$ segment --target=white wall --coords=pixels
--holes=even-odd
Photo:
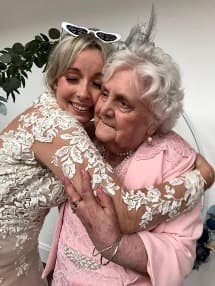
[[[185,101],[185,110],[191,120],[194,127],[197,131],[200,144],[205,155],[211,163],[215,166],[215,145],[214,140],[215,120],[214,112],[215,104],[214,90],[215,44],[214,32],[215,22],[215,0],[158,0],[154,2],[158,17],[158,25],[156,39],[156,43],[162,47],[174,57],[181,67],[186,94]],[[59,27],[62,20],[89,27],[98,27],[107,31],[114,31],[122,34],[124,39],[131,25],[146,18],[150,15],[151,0],[108,0],[103,1],[99,0],[85,1],[77,0],[39,0],[35,1],[29,0],[9,0],[5,1],[1,0],[0,19],[0,48],[9,47],[17,41],[25,43],[33,39],[35,35],[41,32],[46,33],[50,27]],[[17,114],[28,106],[43,90],[41,71],[35,68],[29,79],[26,87],[16,99],[16,104],[9,102],[7,116],[0,115],[0,130]],[[54,210],[41,234],[41,246],[46,250],[49,246],[57,214]],[[201,278],[194,282],[189,279],[189,285],[204,285],[209,285],[210,276],[206,269]],[[209,206],[215,203],[215,186],[210,191],[208,197]],[[185,132],[182,126],[181,131]],[[42,254],[46,257],[46,252]]]

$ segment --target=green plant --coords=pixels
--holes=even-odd
[[[15,103],[16,95],[20,93],[19,90],[21,87],[25,87],[25,82],[28,77],[28,73],[33,71],[32,70],[33,65],[35,65],[39,68],[43,68],[43,72],[45,71],[48,58],[50,52],[53,48],[60,40],[60,32],[57,28],[52,28],[48,30],[48,35],[41,33],[35,36],[35,38],[24,45],[18,42],[14,44],[11,48],[5,48],[2,50],[0,50],[0,86],[5,94],[4,96],[0,96],[0,113],[5,115],[7,112],[6,104],[10,95]]]

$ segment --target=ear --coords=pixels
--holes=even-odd
[[[157,123],[158,122],[153,121],[153,123],[152,121],[148,128],[146,132],[146,135],[147,137],[155,135],[154,134],[154,132],[155,134],[159,126]]]
[[[58,80],[56,79],[53,85],[53,90],[56,91],[58,84]]]

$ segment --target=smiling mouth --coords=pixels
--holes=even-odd
[[[101,119],[100,120],[103,124],[103,125],[107,126],[111,128],[114,128],[114,126],[109,123],[107,123]]]
[[[70,102],[70,103],[76,111],[81,112],[87,112],[91,110],[92,108],[92,106],[86,106],[80,105],[76,103]]]

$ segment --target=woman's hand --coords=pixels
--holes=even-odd
[[[206,181],[205,188],[206,189],[210,187],[214,182],[215,178],[215,172],[213,167],[206,161],[204,157],[199,154],[197,154],[197,157],[195,162],[195,166],[200,172],[202,176],[205,180]]]
[[[77,207],[71,207],[79,218],[85,227],[96,249],[99,251],[103,250],[108,247],[109,250],[102,252],[102,256],[106,258],[105,262],[109,261],[109,258],[113,262],[128,268],[141,274],[146,273],[147,269],[147,256],[145,247],[141,239],[137,234],[120,236],[121,234],[117,216],[111,197],[104,193],[102,189],[98,189],[96,198],[93,194],[90,181],[90,177],[88,173],[84,171],[82,174],[81,188],[75,189],[70,180],[66,178],[64,178],[65,189],[71,202],[78,202]],[[116,253],[115,254],[116,246],[118,244]]]
[[[71,202],[71,207],[79,218],[85,227],[91,239],[97,250],[100,250],[112,244],[120,235],[120,229],[117,216],[111,197],[105,194],[103,190],[99,188],[97,191],[97,197],[94,196],[93,191],[91,187],[90,176],[86,171],[82,171],[81,174],[82,177],[80,189],[75,189],[72,183],[68,178],[64,178],[65,189],[68,195]]]

